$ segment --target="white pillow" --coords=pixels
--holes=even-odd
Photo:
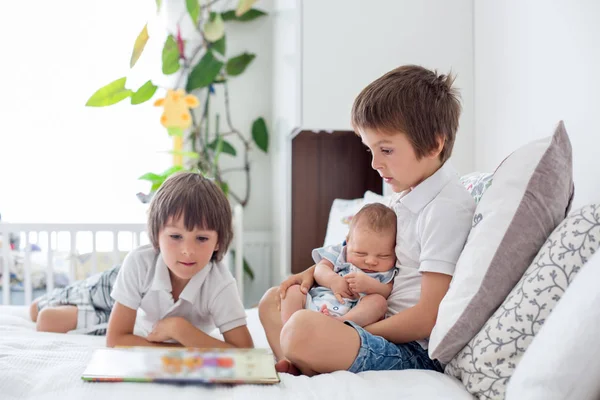
[[[384,196],[368,190],[369,191],[366,191],[363,198],[364,200],[364,205],[369,204],[376,203],[380,203],[389,206],[392,196],[393,195],[385,196]]]
[[[345,240],[349,230],[349,224],[353,216],[361,209],[364,204],[363,198],[349,200],[343,199],[335,199],[332,204],[328,221],[326,234],[324,242],[324,246],[335,245],[341,243]]]
[[[549,235],[566,216],[573,193],[572,154],[569,138],[561,120],[553,136],[531,142],[517,150],[506,158],[495,171],[492,185],[486,190],[475,211],[472,227],[465,246],[458,260],[450,286],[439,307],[438,317],[429,342],[429,356],[446,364],[473,338],[504,300],[528,267]]]
[[[600,292],[597,287],[600,280],[600,256],[596,254],[590,258],[585,268],[578,274],[525,353],[508,384],[506,400],[523,400],[536,399],[552,400],[573,399],[583,400],[600,398]]]

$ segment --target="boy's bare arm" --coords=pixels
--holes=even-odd
[[[383,296],[383,297],[387,299],[391,293],[393,286],[393,281],[388,283],[383,283],[373,278],[372,278],[375,282],[374,281],[373,286],[370,291],[371,292],[367,292],[367,294],[379,294]]]
[[[421,340],[429,337],[436,321],[439,304],[448,290],[452,276],[440,273],[422,272],[421,295],[419,302],[414,306],[383,320],[368,326],[364,328],[372,334],[381,336],[394,343],[407,343],[417,340]]]
[[[175,340],[185,347],[210,348],[253,348],[253,342],[250,333],[245,325],[235,328],[223,333],[224,341],[215,338],[198,329],[185,319],[181,317],[172,317],[161,321],[168,325],[167,330],[170,331],[168,336]]]
[[[133,334],[134,327],[137,314],[137,310],[131,309],[117,302],[116,302],[111,313],[107,330],[106,341],[108,347],[123,346],[180,346],[179,344],[159,343],[151,342],[142,337]]]

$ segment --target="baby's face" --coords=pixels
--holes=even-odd
[[[395,254],[395,243],[396,241],[395,232],[391,230],[380,232],[376,232],[359,224],[350,233],[347,244],[347,261],[364,271],[368,273],[375,272],[384,272],[394,268],[396,259]]]

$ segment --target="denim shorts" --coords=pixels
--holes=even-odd
[[[350,321],[345,321],[346,324],[354,328],[359,335],[361,342],[359,352],[353,363],[347,371],[355,373],[364,371],[387,370],[422,369],[432,370],[443,372],[443,366],[436,360],[430,360],[428,353],[418,342],[414,342],[399,344],[392,343],[382,337],[371,334],[358,325]]]

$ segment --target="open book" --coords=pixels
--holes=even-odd
[[[203,349],[135,347],[125,347],[112,349],[97,349],[82,376],[82,380],[97,382],[149,382],[203,384],[221,383],[236,384],[242,383],[263,384],[272,384],[280,382],[274,367],[274,359],[272,354],[265,349]]]

